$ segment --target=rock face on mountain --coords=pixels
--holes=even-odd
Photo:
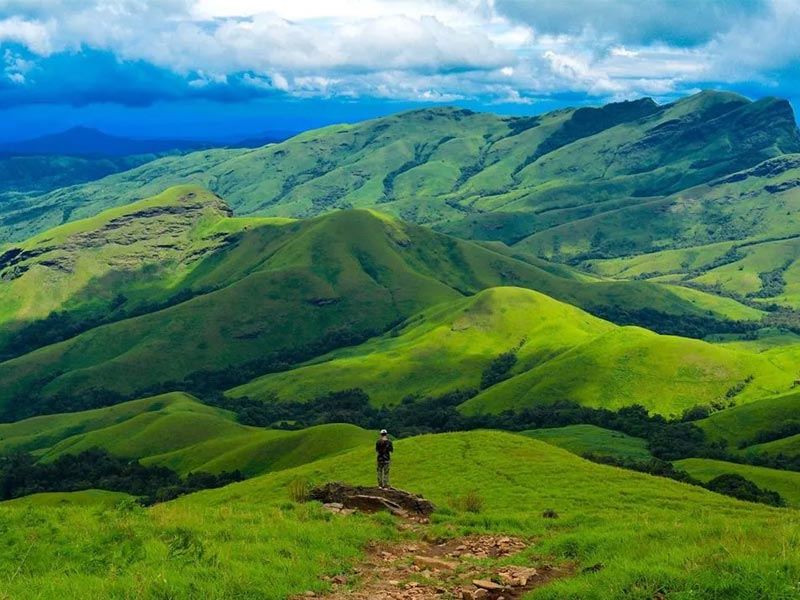
[[[87,303],[93,316],[103,312],[103,305],[115,299],[118,308],[127,303],[128,310],[138,303],[159,303],[169,291],[153,289],[163,286],[165,279],[181,275],[204,256],[219,250],[231,241],[230,232],[205,231],[206,224],[231,216],[231,209],[216,195],[196,186],[175,187],[156,197],[105,213],[90,220],[68,224],[21,243],[7,247],[0,255],[0,304],[5,325],[0,332],[0,343],[19,327],[8,322],[20,323],[47,317],[53,312]],[[139,301],[133,297],[133,289],[138,289]]]

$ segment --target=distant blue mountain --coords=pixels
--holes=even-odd
[[[127,156],[145,154],[157,154],[170,151],[189,151],[221,146],[238,147],[257,147],[286,139],[297,133],[280,131],[262,133],[255,137],[233,143],[225,143],[197,140],[163,139],[134,139],[112,135],[93,128],[79,126],[60,132],[25,140],[0,144],[0,154],[20,156],[41,155],[51,155],[93,157]]]
[[[79,126],[57,133],[42,136],[27,140],[0,144],[0,153],[8,155],[52,155],[75,156],[126,156],[130,155],[160,153],[172,150],[189,150],[206,148],[216,145],[208,142],[187,140],[153,139],[133,139],[111,135],[95,129]]]

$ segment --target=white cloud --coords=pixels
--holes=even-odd
[[[795,0],[747,0],[725,4],[708,0],[648,0],[615,0],[613,9],[598,0],[433,0],[0,0],[0,45],[17,44],[42,57],[65,50],[76,51],[83,47],[112,51],[120,60],[143,60],[184,76],[192,86],[201,87],[235,78],[252,87],[305,96],[311,95],[356,97],[362,95],[436,101],[481,97],[504,102],[529,102],[531,97],[565,90],[609,98],[625,98],[645,94],[664,95],[718,78],[734,81],[777,78],[774,72],[800,63],[800,4]],[[26,70],[5,70],[20,75],[24,82]]]
[[[12,16],[8,18],[0,19],[0,45],[4,42],[14,42],[25,46],[37,55],[49,55],[53,50],[51,42],[48,24],[33,20],[27,20],[17,16]]]

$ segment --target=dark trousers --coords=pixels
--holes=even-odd
[[[379,487],[389,487],[389,479],[390,461],[381,462],[380,460],[377,464],[377,475],[378,483]]]

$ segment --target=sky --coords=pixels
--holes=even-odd
[[[535,114],[566,106],[597,104],[649,96],[665,103],[706,88],[730,90],[755,99],[770,95],[788,98],[798,110],[800,99],[800,0],[4,0],[0,4],[0,141],[27,138],[82,124],[124,136],[234,140],[276,131],[296,131],[338,122],[352,122],[416,107],[446,104],[507,114]]]

